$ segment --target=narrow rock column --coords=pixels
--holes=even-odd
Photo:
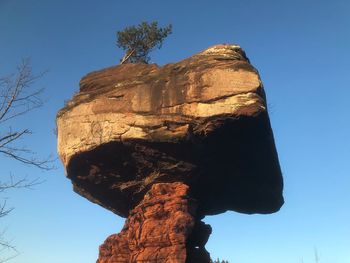
[[[121,232],[110,236],[100,247],[99,257],[97,263],[127,262],[174,263],[185,263],[199,262],[204,263],[209,262],[209,253],[205,250],[204,246],[211,231],[210,226],[206,225],[195,218],[197,205],[195,200],[189,197],[189,187],[182,183],[177,182],[175,183],[162,183],[154,184],[151,189],[147,193],[142,201],[131,211]]]

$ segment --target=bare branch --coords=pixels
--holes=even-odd
[[[15,179],[14,176],[10,175],[9,180],[5,182],[0,181],[0,193],[6,191],[6,190],[23,188],[30,189],[35,186],[42,183],[44,181],[42,181],[37,178],[32,180],[28,180],[27,177],[26,177],[19,179]]]
[[[29,158],[21,156],[16,153],[14,153],[10,150],[7,149],[5,150],[0,149],[0,153],[4,154],[5,156],[10,157],[18,161],[28,165],[31,165],[44,170],[50,170],[54,168],[52,165],[49,165],[55,161],[51,158],[43,159],[38,159],[33,157]]]
[[[5,230],[3,230],[0,234],[0,253],[4,252],[7,250],[11,251],[13,255],[9,256],[8,256],[5,258],[0,258],[0,263],[3,263],[8,261],[14,258],[19,255],[19,253],[15,247],[15,246],[12,245],[10,241],[7,241],[3,239],[4,233],[5,235]]]
[[[44,72],[38,75],[33,75],[29,59],[23,59],[21,64],[17,68],[16,73],[5,77],[0,78],[0,124],[25,114],[43,105],[43,101],[41,97],[44,88],[36,88],[32,86],[36,81],[43,76]],[[18,147],[16,144],[20,138],[31,133],[28,129],[17,131],[13,131],[10,126],[8,133],[0,133],[0,154],[11,158],[25,164],[34,166],[44,170],[48,170],[53,168],[51,164],[54,160],[52,158],[42,159],[34,157],[35,153],[24,147]]]
[[[14,208],[8,208],[6,207],[7,203],[6,200],[1,204],[0,205],[0,218],[5,216],[9,214],[13,209]]]
[[[35,83],[35,81],[42,77],[44,73],[37,75],[33,75],[32,72],[29,59],[24,59],[20,65],[17,69],[17,73],[0,79],[0,85],[1,91],[0,100],[1,98],[0,107],[0,123],[7,121],[13,118],[24,114],[30,111],[43,105],[42,99],[40,97],[44,89],[36,89],[33,91],[30,90],[31,86]]]
[[[53,169],[52,164],[54,160],[51,156],[45,159],[39,159],[34,152],[19,143],[20,139],[31,133],[29,129],[13,130],[8,124],[12,120],[21,116],[43,105],[43,101],[41,97],[44,90],[41,88],[36,88],[34,85],[37,80],[42,77],[44,73],[37,75],[33,75],[29,59],[24,59],[21,64],[17,67],[17,71],[13,74],[4,77],[0,77],[0,154],[27,165],[30,165],[45,170]],[[38,184],[42,183],[39,179],[29,180],[27,178],[15,179],[11,175],[7,181],[0,180],[0,193],[2,194],[13,189],[18,189],[22,188],[29,189]],[[7,251],[5,255],[9,254],[10,256],[0,258],[0,263],[7,261],[18,255],[16,248],[9,241],[4,238],[4,231],[0,235],[0,253]],[[2,196],[3,200],[0,203],[0,218],[7,216],[14,208],[8,207],[6,200]]]
[[[0,138],[0,149],[20,138],[21,136],[25,134],[29,134],[30,132],[30,131],[26,129],[20,132],[10,132],[6,135],[4,137]]]
[[[30,189],[34,186],[43,183],[38,178],[33,180],[29,180],[26,178],[15,180],[13,176],[11,175],[10,174],[9,180],[5,182],[0,181],[0,193],[7,191],[7,190],[23,188]],[[12,255],[5,258],[0,258],[0,263],[6,262],[15,257],[19,254],[15,247],[16,246],[13,246],[11,241],[7,240],[4,238],[5,230],[3,230],[0,234],[0,253],[5,252],[5,250],[9,250]],[[7,201],[5,198],[4,200],[0,205],[0,218],[7,216],[14,208],[12,207],[8,208],[7,205]]]

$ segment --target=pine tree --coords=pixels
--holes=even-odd
[[[121,60],[120,64],[127,63],[137,63],[139,62],[144,63],[148,63],[150,59],[149,54],[155,47],[161,48],[163,41],[168,35],[172,33],[172,25],[170,24],[163,28],[158,28],[158,23],[156,22],[149,23],[143,22],[137,26],[131,26],[126,28],[122,31],[117,31],[117,46],[125,50],[126,52],[124,56]]]

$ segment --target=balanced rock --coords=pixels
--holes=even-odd
[[[58,152],[76,192],[90,200],[124,217],[129,217],[122,233],[107,240],[101,248],[100,262],[125,262],[121,261],[104,261],[106,255],[122,246],[132,251],[126,262],[185,262],[184,253],[188,262],[195,262],[196,257],[205,258],[204,245],[210,233],[209,229],[200,220],[206,215],[218,214],[230,210],[245,213],[270,213],[278,211],[283,203],[283,182],[267,110],[265,94],[258,72],[250,63],[243,50],[237,45],[217,45],[180,62],[159,67],[154,64],[125,64],[90,73],[80,81],[80,92],[57,114],[58,140]],[[138,250],[125,236],[139,231],[133,224],[135,216],[142,214],[140,209],[148,202],[148,196],[153,194],[156,186],[163,183],[174,183],[188,186],[187,194],[196,208],[194,213],[188,206],[183,210],[181,205],[177,206],[189,218],[187,227],[181,234],[186,240],[186,252],[175,252],[164,261],[141,261]],[[172,195],[172,187],[164,187],[164,195]],[[147,234],[140,242],[149,244],[147,238],[152,236]],[[156,224],[158,219],[151,216],[148,220]],[[171,244],[169,251],[180,251]],[[168,236],[174,235],[173,229],[169,229]],[[162,248],[162,242],[154,241]],[[174,200],[185,200],[177,196]],[[204,248],[197,251],[193,248]],[[166,224],[158,224],[162,228]],[[161,228],[160,233],[165,233]]]

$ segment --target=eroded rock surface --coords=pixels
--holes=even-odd
[[[120,234],[111,235],[100,248],[98,263],[127,262],[151,262],[184,263],[188,257],[187,252],[194,258],[198,257],[199,261],[186,261],[189,262],[209,262],[209,255],[205,250],[204,246],[209,236],[210,231],[205,238],[193,236],[196,220],[195,218],[197,206],[196,201],[190,197],[189,187],[181,183],[160,183],[152,186],[151,190],[147,193],[141,203],[132,210]],[[191,233],[193,241],[186,248],[186,244]],[[199,227],[203,227],[204,224],[198,222]]]
[[[153,183],[182,181],[193,187],[200,204],[201,214],[214,214],[229,210],[250,213],[270,213],[278,210],[283,203],[281,174],[267,111],[263,87],[257,71],[251,66],[240,46],[222,45],[213,47],[180,62],[159,67],[155,65],[137,64],[126,64],[91,73],[81,80],[80,92],[60,111],[57,118],[59,154],[66,168],[67,175],[72,181],[76,192],[124,217],[140,202]]]
[[[136,248],[132,236],[141,229],[137,224],[142,208],[148,201],[146,193],[152,193],[153,187],[161,183],[173,183],[189,186],[191,200],[195,200],[196,212],[184,214],[188,224],[178,237],[187,240],[187,252],[183,252],[179,247],[159,242],[159,250],[173,251],[166,256],[172,262],[183,262],[186,253],[188,262],[207,262],[202,258],[208,258],[204,245],[212,229],[199,221],[206,215],[218,214],[230,210],[245,213],[270,213],[278,211],[283,203],[283,182],[267,110],[264,89],[258,73],[239,46],[231,45],[218,45],[177,63],[162,66],[141,64],[125,64],[90,73],[81,80],[79,92],[57,115],[58,139],[58,151],[62,161],[77,193],[123,217],[129,217],[121,234],[111,236],[101,248],[100,262],[125,262],[121,261],[102,261],[124,255],[132,255],[132,261],[140,255],[146,258],[154,252],[140,252],[140,248]],[[165,234],[162,222],[158,229],[164,237],[172,235],[172,230]],[[136,242],[151,244],[150,234]],[[175,223],[172,209],[171,215],[162,219]],[[152,217],[146,221],[155,226],[156,219]],[[178,196],[180,213],[183,199]],[[153,251],[150,245],[147,251]]]

